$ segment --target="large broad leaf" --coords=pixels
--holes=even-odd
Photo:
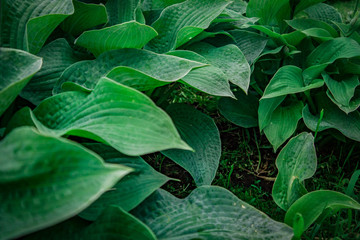
[[[102,193],[114,185],[118,180],[131,171],[131,169],[120,165],[104,164],[101,158],[83,147],[68,140],[38,134],[32,128],[24,127],[13,130],[0,144],[1,153],[0,160],[0,199],[1,203],[0,210],[0,238],[5,239],[14,238],[35,231],[62,221],[78,213],[99,197]]]
[[[300,19],[295,19],[286,21],[288,25],[295,29],[295,30],[304,31],[315,28],[318,29],[322,29],[329,33],[333,38],[338,37],[339,35],[335,29],[331,26],[325,22],[320,21],[318,20],[312,19],[298,18]]]
[[[247,95],[241,91],[235,93],[236,100],[229,98],[221,98],[219,101],[218,106],[221,114],[227,119],[237,125],[246,128],[254,127],[258,126],[258,111],[259,101],[258,97],[251,92]]]
[[[300,215],[303,219],[304,223],[303,231],[305,231],[320,215],[326,211],[332,210],[334,214],[338,210],[345,208],[349,208],[353,209],[360,210],[360,204],[348,196],[338,192],[325,190],[320,190],[318,191],[310,192],[299,199],[290,207],[286,214],[285,219],[285,223],[289,225],[289,226],[293,226],[293,222],[296,215]]]
[[[150,50],[161,53],[167,52],[176,48],[185,43],[208,27],[213,20],[221,13],[230,2],[226,0],[187,0],[185,2],[169,6],[163,10],[158,20],[152,25],[159,34],[156,38],[151,41],[146,47]]]
[[[319,110],[324,108],[324,114],[322,120],[319,125],[318,131],[321,131],[332,128],[336,129],[349,138],[360,142],[360,111],[355,111],[347,114],[341,110],[335,105],[331,102],[325,94],[321,94],[316,97]],[[311,113],[307,105],[303,110],[303,118],[305,123],[307,127],[313,131],[317,130],[317,125],[319,120],[319,116]]]
[[[1,41],[2,46],[21,49],[36,54],[41,48],[50,34],[63,20],[74,12],[74,8],[72,4],[72,0],[55,1],[51,0],[6,0],[1,1],[3,10],[1,9],[2,14],[1,18],[2,18],[0,29]]]
[[[326,0],[300,0],[295,9],[294,15],[295,15],[300,12],[312,6],[325,1]]]
[[[360,57],[360,45],[354,40],[350,38],[341,37],[323,43],[316,48],[307,58],[307,66],[311,66],[323,64],[329,64],[333,63],[337,59],[347,58]],[[325,69],[326,65],[324,68]]]
[[[277,239],[279,240],[292,238],[292,229],[281,223],[275,221],[253,207],[239,199],[229,191],[223,188],[212,186],[205,186],[195,189],[186,199],[178,199],[167,192],[163,190],[159,190],[131,212],[152,229],[159,239],[235,239],[239,240],[256,239],[262,240],[269,239]]]
[[[311,84],[307,85],[306,86],[304,82],[301,68],[292,65],[288,65],[280,68],[273,77],[270,81],[266,88],[264,92],[263,99],[268,98],[272,98],[306,91],[314,88],[318,88],[324,85],[324,81],[320,79],[313,80]]]
[[[214,178],[218,167],[221,154],[221,146],[220,135],[216,125],[212,119],[206,115],[187,105],[181,104],[174,104],[167,107],[167,112],[171,117],[185,142],[195,150],[195,152],[180,150],[171,150],[163,151],[162,153],[187,170],[192,176],[198,186],[203,185],[210,185]]]
[[[141,11],[141,1],[139,0],[109,0],[106,4],[106,9],[108,13],[109,19],[108,25],[110,26],[119,24],[135,20],[141,23],[145,23],[144,17]]]
[[[89,94],[82,92],[66,92],[47,99],[40,104],[34,111],[32,115],[32,119],[36,127],[42,132],[58,136],[69,135],[84,137],[108,144],[126,155],[135,156],[172,148],[192,150],[186,143],[182,141],[173,123],[168,115],[154,104],[147,96],[133,89],[117,83],[107,78],[102,78],[99,82],[94,90]]]
[[[271,117],[273,113],[284,100],[286,96],[281,96],[279,97],[272,98],[266,99],[261,99],[259,103],[258,114],[259,118],[258,116],[259,126],[260,132],[270,123]]]
[[[280,25],[280,26],[284,25],[283,20],[290,18],[290,7],[289,0],[250,0],[247,8],[246,13],[247,17],[256,17],[260,18],[259,23],[263,25]]]
[[[341,15],[335,8],[330,5],[323,3],[319,3],[317,4],[312,6],[305,9],[305,11],[309,18],[318,20],[326,22],[334,26],[333,22],[341,23],[342,19]]]
[[[48,97],[52,96],[52,90],[61,74],[65,69],[76,62],[81,60],[81,56],[77,55],[65,39],[61,38],[54,41],[45,46],[38,54],[38,56],[43,58],[43,64],[39,72],[35,74],[31,80],[26,86],[20,94],[24,98],[37,105],[43,100]]]
[[[80,35],[82,32],[91,28],[107,23],[108,19],[105,6],[101,4],[88,4],[75,0],[73,0],[75,10],[74,14],[65,19],[60,26],[64,31],[76,36]]]
[[[254,63],[255,59],[257,59],[263,51],[268,41],[269,40],[265,37],[253,32],[242,30],[234,30],[230,31],[230,33],[234,38],[236,42],[236,44],[245,56],[250,65],[251,64]]]
[[[0,117],[29,81],[36,72],[40,70],[42,63],[42,59],[38,57],[28,53],[21,50],[12,49],[6,48],[0,48],[0,70],[1,74],[0,89]]]
[[[50,228],[35,233],[25,237],[25,240],[43,240],[49,239],[58,240],[69,239],[76,240],[87,239],[91,240],[106,239],[104,240],[110,239],[133,240],[137,239],[142,240],[156,240],[156,237],[149,227],[148,227],[136,218],[119,207],[117,206],[110,206],[104,210],[97,220],[90,224],[89,222],[78,218],[73,218]]]
[[[104,52],[115,49],[128,48],[141,48],[157,35],[157,33],[154,29],[149,26],[132,21],[97,30],[87,31],[83,33],[80,37],[76,39],[75,44],[86,48],[96,56],[97,56]]]
[[[63,83],[66,82],[70,82],[75,83],[89,89],[94,88],[99,79],[103,76],[105,76],[115,68],[124,66],[129,67],[159,81],[166,82],[173,82],[178,80],[185,76],[193,68],[207,65],[204,64],[172,56],[154,53],[146,50],[134,49],[119,49],[106,52],[99,56],[96,60],[88,61],[84,61],[74,64],[65,70],[54,89],[55,92],[59,92]]]
[[[276,204],[283,209],[286,210],[299,198],[307,192],[303,185],[303,181],[313,176],[316,170],[317,162],[316,152],[314,144],[314,137],[309,133],[301,133],[289,141],[279,154],[276,160],[276,165],[278,169],[278,174],[272,190],[272,195]]]
[[[115,184],[111,191],[105,193],[97,200],[81,213],[80,216],[88,220],[95,220],[101,213],[104,209],[110,205],[116,205],[127,211],[131,210],[139,204],[146,198],[170,179],[162,174],[156,171],[140,157],[128,157],[121,154],[112,148],[101,144],[86,144],[85,146],[99,154],[106,162],[120,164],[132,168],[134,171]]]
[[[355,96],[356,89],[360,84],[358,76],[354,75],[346,77],[339,81],[333,79],[331,76],[324,72],[322,75],[329,90],[331,94],[328,94],[330,98],[335,104],[339,106],[340,109],[347,113],[354,111],[360,106],[360,100],[359,96]]]
[[[289,101],[286,105],[282,106],[281,105],[275,109],[271,115],[270,121],[266,127],[264,127],[264,132],[267,138],[272,145],[275,151],[294,133],[297,127],[297,123],[302,117],[302,112],[303,106],[302,102],[296,101]]]
[[[181,79],[185,83],[199,90],[212,95],[219,96],[225,96],[234,97],[232,92],[226,75],[222,71],[222,70],[217,67],[211,65],[191,70],[188,74]],[[209,63],[206,59],[197,53],[185,50],[177,50],[166,53],[169,55],[175,56],[195,61],[205,63]]]
[[[206,43],[198,43],[190,46],[188,48],[193,51],[198,53],[206,58],[210,63],[219,68],[224,72],[227,77],[229,81],[238,86],[245,92],[247,92],[249,87],[251,70],[249,65],[244,55],[239,48],[235,45],[230,44],[222,47],[218,48]]]

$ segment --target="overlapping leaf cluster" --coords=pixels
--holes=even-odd
[[[260,127],[276,150],[297,131],[298,120],[302,119],[310,130],[322,131],[331,128],[337,129],[347,137],[359,141],[359,66],[360,46],[357,20],[347,25],[343,23],[334,9],[317,1],[288,1],[253,0],[248,3],[241,0],[110,0],[106,1],[52,0],[2,0],[0,26],[0,70],[2,75],[0,86],[1,141],[0,146],[0,240],[28,235],[25,238],[84,239],[290,239],[299,236],[325,209],[360,208],[356,201],[340,193],[323,191],[307,193],[302,181],[313,176],[316,169],[316,156],[313,136],[309,133],[303,133],[290,140],[280,153],[276,162],[279,172],[273,191],[274,200],[283,210],[288,210],[285,221],[289,226],[275,221],[239,199],[225,189],[211,185],[218,167],[221,151],[219,131],[211,118],[193,107],[182,104],[171,104],[170,93],[174,84],[183,84],[210,95],[222,98],[219,103],[220,112],[231,121],[243,127]],[[153,169],[141,156],[150,153],[163,154],[188,171],[198,187],[186,199],[179,199],[159,188],[171,179]],[[325,195],[329,200],[309,211],[309,201],[316,201]],[[325,112],[320,122],[317,115],[322,108]],[[307,13],[307,18],[296,18],[300,13]]]

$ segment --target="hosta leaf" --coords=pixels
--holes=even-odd
[[[340,132],[347,137],[356,141],[360,141],[360,111],[355,111],[347,114],[341,110],[329,100],[325,94],[320,94],[322,95],[317,96],[317,104],[319,109],[324,109],[324,114],[321,122],[320,122],[318,131],[321,131],[332,128],[336,129]],[[303,110],[303,118],[305,123],[307,127],[313,131],[317,130],[317,126],[319,119],[319,115],[314,116],[310,111],[307,105]]]
[[[337,32],[334,28],[325,22],[320,21],[318,20],[312,19],[298,18],[300,19],[295,19],[286,21],[289,26],[290,26],[296,30],[303,31],[314,28],[326,30],[333,38],[338,37],[339,34]]]
[[[264,132],[267,138],[272,145],[275,151],[294,133],[297,127],[297,123],[302,117],[302,112],[303,106],[302,102],[296,101],[292,101],[284,106],[280,106],[274,110],[274,111],[271,115],[270,123],[264,128]]]
[[[355,96],[353,97],[348,105],[343,105],[338,102],[337,101],[334,97],[329,90],[326,92],[328,97],[330,98],[332,102],[336,104],[341,110],[348,114],[349,113],[354,111],[358,109],[360,105],[360,89],[356,89],[355,94]]]
[[[226,0],[208,0],[204,1],[198,0],[188,0],[184,2],[172,5],[164,9],[158,20],[154,22],[152,26],[160,34],[155,38],[145,47],[150,50],[160,53],[168,52],[175,49],[175,47],[185,43],[200,33],[202,29],[206,29],[210,24],[225,8],[230,2]]]
[[[131,212],[153,230],[158,239],[235,239],[239,240],[252,239],[277,239],[279,240],[292,238],[292,229],[283,224],[275,221],[253,207],[239,199],[226,189],[214,186],[203,186],[196,189],[185,199],[178,199],[167,192],[163,190],[159,190],[152,195],[138,207]]]
[[[172,150],[162,151],[163,154],[187,170],[192,176],[198,186],[203,185],[210,185],[214,178],[218,167],[221,154],[221,146],[220,135],[216,125],[212,119],[206,115],[187,105],[183,104],[172,104],[166,110],[173,120],[181,136],[187,144],[193,148],[195,152],[180,150]]]
[[[73,216],[85,208],[118,180],[131,171],[131,169],[120,165],[104,164],[100,157],[79,145],[67,140],[38,134],[32,128],[24,127],[13,130],[0,144],[2,151],[0,159],[1,164],[0,171],[0,190],[1,210],[0,223],[1,228],[0,237],[6,239],[17,237],[52,225]]]
[[[115,49],[128,48],[141,48],[153,38],[158,35],[155,30],[149,26],[132,21],[97,30],[87,31],[83,33],[80,37],[76,39],[75,44],[86,48],[96,56],[97,56],[104,52]]]
[[[66,134],[88,138],[108,144],[126,155],[135,156],[172,148],[192,150],[186,143],[182,141],[169,116],[142,93],[103,77],[99,82],[94,90],[89,94],[82,92],[66,92],[47,99],[40,104],[34,111],[33,121],[38,129],[43,132],[59,136]]]
[[[261,132],[270,122],[272,114],[275,110],[284,100],[286,96],[282,96],[273,98],[265,99],[261,99],[259,103],[258,114],[259,127],[260,131]]]
[[[21,49],[36,54],[41,48],[50,34],[63,20],[74,12],[74,8],[72,4],[72,0],[57,1],[49,0],[4,0],[2,2],[4,9],[2,9],[2,19],[0,28],[1,32],[1,46]]]
[[[132,68],[159,81],[168,82],[173,82],[178,80],[185,76],[193,68],[207,65],[204,64],[172,56],[154,53],[146,50],[134,49],[119,49],[106,52],[99,56],[96,60],[79,62],[66,69],[57,83],[54,90],[55,92],[59,92],[62,84],[65,82],[72,82],[89,89],[94,88],[99,79],[103,76],[105,76],[115,68],[123,66]]]
[[[0,89],[0,117],[29,81],[36,72],[40,70],[42,63],[42,59],[38,57],[28,53],[21,50],[12,49],[8,48],[0,48],[0,70],[1,74]]]
[[[250,0],[247,7],[246,13],[247,17],[256,17],[260,18],[259,23],[263,25],[284,25],[283,20],[290,18],[290,9],[289,0]]]
[[[240,87],[244,92],[247,92],[249,86],[250,80],[250,74],[251,72],[250,67],[244,55],[239,48],[235,45],[230,44],[222,47],[217,48],[209,44],[205,43],[199,43],[189,46],[188,48],[193,51],[198,53],[206,58],[210,63],[219,68],[224,72],[227,77],[229,81]]]
[[[286,65],[288,66],[281,67],[276,73],[270,81],[266,88],[264,92],[263,99],[267,98],[271,98],[295,93],[304,92],[311,89],[316,88],[323,87],[324,81],[320,79],[313,80],[311,84],[305,85],[303,78],[302,71],[299,67],[294,66],[290,65]]]
[[[331,76],[324,72],[322,75],[328,88],[331,93],[330,95],[330,99],[336,104],[345,112],[348,113],[355,110],[356,110],[358,106],[359,108],[360,102],[356,103],[359,99],[353,99],[356,101],[352,101],[353,96],[354,98],[356,88],[360,85],[359,78],[358,76],[354,75],[347,77],[339,81],[333,79]],[[353,109],[351,109],[350,105],[353,105],[349,102],[355,103],[355,105]]]
[[[350,38],[340,37],[323,43],[316,48],[307,58],[307,66],[311,67],[309,66],[324,64],[329,64],[333,63],[337,59],[347,58],[360,57],[360,45],[354,40]]]
[[[60,25],[63,30],[75,36],[79,35],[84,31],[91,28],[107,23],[108,19],[106,9],[104,5],[100,4],[89,4],[85,3],[75,0],[73,0],[75,10],[74,14],[65,19]]]
[[[317,162],[316,152],[314,144],[314,137],[309,133],[301,133],[295,137],[289,140],[289,141],[279,154],[276,160],[276,165],[278,169],[278,174],[272,190],[272,195],[276,204],[283,209],[286,210],[299,198],[307,192],[301,183],[305,180],[313,176],[316,170]]]
[[[141,1],[139,0],[109,0],[106,4],[106,9],[108,14],[109,20],[108,25],[110,26],[119,24],[135,20],[140,23],[145,23],[143,13],[142,15],[141,8]]]
[[[344,208],[348,208],[360,210],[360,204],[348,196],[338,192],[325,190],[320,190],[318,191],[310,192],[299,199],[290,207],[286,214],[285,219],[285,223],[292,227],[294,218],[297,213],[301,214],[304,221],[304,231],[324,212],[327,210],[331,210],[335,212],[339,210]]]
[[[250,65],[251,64],[254,63],[255,59],[257,59],[265,48],[266,45],[268,40],[266,37],[262,36],[259,34],[253,32],[242,30],[233,30],[228,32],[233,36],[236,42],[236,44],[245,56]]]
[[[139,220],[119,207],[117,206],[110,206],[105,209],[96,221],[90,224],[89,222],[78,218],[73,218],[69,220],[42,231],[37,232],[24,238],[26,240],[37,240],[48,239],[50,238],[56,240],[70,239],[75,240],[87,239],[91,240],[106,239],[113,239],[132,240],[136,239],[147,240],[156,240],[156,237],[152,231],[144,224]]]
[[[236,100],[229,98],[221,98],[218,103],[220,112],[225,118],[237,125],[246,128],[254,127],[258,126],[258,113],[259,100],[257,96],[250,92],[247,96],[245,93],[239,91],[235,93]]]
[[[326,0],[301,0],[296,6],[294,14],[295,15],[300,12],[314,5],[325,1]]]
[[[43,100],[48,97],[52,96],[52,90],[54,87],[56,82],[60,76],[63,71],[72,64],[76,62],[81,60],[82,57],[76,54],[72,48],[69,45],[65,39],[61,38],[54,41],[45,46],[37,55],[43,58],[43,64],[39,72],[35,74],[31,80],[26,86],[20,94],[24,98],[37,105]]]
[[[222,71],[222,70],[217,67],[211,66],[207,66],[191,70],[188,74],[181,79],[185,83],[199,90],[212,95],[219,96],[225,96],[234,97],[229,84],[228,80],[226,76]],[[205,63],[209,62],[203,57],[193,52],[184,50],[177,50],[166,53],[169,55],[175,56],[195,61]]]
[[[332,22],[336,22],[341,23],[342,21],[341,14],[333,7],[327,4],[323,3],[319,3],[317,4],[312,6],[305,9],[305,11],[309,18],[318,20],[326,22],[330,24],[330,25],[334,25],[333,24]]]
[[[88,220],[95,220],[108,205],[116,205],[127,211],[131,210],[139,204],[151,194],[169,180],[169,178],[156,171],[140,157],[129,157],[121,154],[110,147],[100,144],[86,144],[85,146],[99,154],[106,162],[120,164],[132,168],[134,171],[115,184],[111,191],[105,193],[97,200],[81,213],[80,216]]]

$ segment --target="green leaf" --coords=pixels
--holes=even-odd
[[[260,132],[270,123],[271,117],[276,108],[283,102],[286,96],[281,96],[279,97],[272,98],[266,99],[262,99],[259,101],[258,116],[259,126]]]
[[[319,190],[317,191],[311,192],[305,195],[296,201],[289,209],[286,214],[285,219],[285,223],[292,227],[296,213],[300,213],[302,215],[304,222],[304,230],[306,230],[321,214],[327,210],[331,210],[335,212],[339,210],[344,208],[348,208],[360,210],[360,204],[351,198],[341,193],[333,191],[323,190]]]
[[[65,18],[74,13],[74,8],[72,4],[72,0],[57,1],[49,0],[4,0],[2,14],[2,19],[0,28],[1,42],[1,46],[15,48],[24,50],[34,54],[38,53],[48,37],[52,32]]]
[[[75,215],[85,208],[105,191],[112,187],[114,183],[130,172],[131,169],[120,165],[104,164],[100,157],[80,145],[64,139],[42,135],[27,127],[23,127],[13,130],[0,144],[2,151],[0,159],[0,192],[1,210],[0,220],[1,230],[0,235],[1,239],[15,238],[20,236],[52,225]]]
[[[294,14],[295,15],[300,12],[314,5],[325,1],[326,0],[301,0],[296,6]]]
[[[96,56],[97,56],[104,52],[115,49],[128,48],[142,48],[146,44],[152,39],[157,36],[157,32],[149,26],[132,21],[97,30],[87,31],[83,33],[80,37],[76,39],[75,44],[86,48]]]
[[[214,186],[203,186],[195,189],[186,199],[178,199],[167,192],[163,190],[159,190],[152,195],[132,212],[138,218],[152,229],[159,239],[237,239],[241,240],[250,239],[274,239],[283,240],[292,238],[292,229],[283,224],[273,220],[255,208],[239,199],[229,191],[223,188]]]
[[[210,24],[225,8],[230,2],[226,0],[208,0],[204,1],[198,0],[187,0],[187,1],[169,6],[163,10],[158,20],[154,22],[152,26],[160,34],[150,42],[145,48],[155,52],[162,53],[174,50],[176,46],[179,46],[185,43],[198,34],[204,29],[208,28]]]
[[[133,89],[117,83],[107,78],[102,78],[93,91],[89,94],[82,92],[66,92],[47,99],[40,104],[34,111],[35,116],[32,116],[33,121],[38,129],[42,132],[58,136],[66,135],[65,134],[87,138],[107,144],[119,151],[130,156],[136,156],[167,149],[176,148],[181,149],[192,150],[186,143],[182,141],[173,123],[168,115],[154,104],[147,96]]]
[[[265,37],[253,32],[242,30],[233,30],[228,32],[235,38],[236,44],[245,56],[250,65],[251,64],[255,62],[255,59],[257,59],[263,51],[268,41],[269,40]]]
[[[277,107],[271,115],[270,121],[266,127],[264,127],[264,132],[267,138],[272,145],[275,151],[294,133],[297,127],[297,123],[302,117],[303,102],[298,101],[290,101],[287,105]]]
[[[117,67],[129,67],[159,81],[170,83],[180,79],[190,72],[191,69],[207,65],[204,64],[172,56],[154,53],[146,50],[134,49],[120,49],[106,52],[99,56],[96,60],[88,61],[82,61],[74,64],[65,70],[55,86],[54,91],[56,93],[60,92],[61,86],[64,82],[72,82],[88,89],[93,89],[100,78],[107,75]]]
[[[25,87],[19,95],[36,105],[40,104],[41,101],[48,97],[52,96],[52,90],[54,87],[56,82],[64,70],[72,64],[76,62],[81,60],[81,56],[77,55],[65,39],[61,38],[54,41],[45,46],[38,54],[38,56],[43,58],[43,64],[39,72],[35,74],[31,80]]]
[[[339,81],[333,79],[325,71],[322,75],[328,88],[330,92],[328,95],[331,100],[337,105],[338,105],[340,109],[347,113],[354,111],[360,106],[360,102],[359,97],[352,99],[355,95],[355,90],[360,84],[358,76],[354,75],[347,77]]]
[[[105,6],[108,14],[109,19],[108,26],[111,26],[131,21],[135,20],[140,23],[145,23],[144,17],[141,11],[141,1],[139,0],[108,0]]]
[[[304,12],[308,15],[309,18],[326,22],[333,26],[333,22],[341,23],[342,21],[341,14],[333,7],[327,4],[323,3],[319,3],[317,4],[307,8]]]
[[[316,65],[325,64],[329,64],[333,63],[337,59],[347,58],[360,57],[360,45],[354,40],[350,38],[340,37],[323,43],[318,46],[307,58],[307,66],[310,67]]]
[[[279,154],[276,160],[276,165],[278,169],[278,173],[272,191],[273,198],[276,204],[283,209],[286,210],[299,198],[307,192],[303,185],[303,180],[310,178],[315,174],[317,163],[316,152],[314,144],[314,137],[309,133],[302,133],[289,140],[289,141]]]
[[[303,31],[314,28],[326,30],[331,36],[335,38],[339,36],[339,35],[335,29],[331,26],[325,22],[318,20],[312,19],[298,18],[300,19],[287,20],[286,23],[290,26],[296,30]]]
[[[249,87],[251,70],[249,65],[244,55],[239,48],[235,45],[230,44],[222,47],[217,48],[209,44],[205,43],[199,43],[191,45],[187,48],[190,50],[196,52],[203,56],[213,65],[219,68],[224,72],[227,77],[229,81],[238,86],[245,92],[247,92]]]
[[[134,208],[155,191],[168,181],[170,179],[162,174],[156,171],[140,157],[129,157],[121,154],[112,148],[102,144],[87,144],[84,146],[99,154],[106,162],[120,164],[131,168],[135,170],[115,184],[112,190],[105,193],[98,199],[80,214],[81,217],[93,221],[99,216],[104,209],[110,205],[115,205],[121,207],[124,211],[129,211]]]
[[[233,123],[237,125],[245,128],[249,128],[258,126],[258,114],[259,100],[257,96],[251,92],[247,95],[241,91],[235,92],[236,99],[226,98],[221,98],[219,101],[218,106],[221,114],[227,119]]]
[[[246,13],[247,17],[256,17],[260,18],[259,24],[264,25],[271,25],[280,26],[284,25],[283,20],[290,18],[290,9],[289,0],[250,0],[247,7]]]
[[[211,65],[204,67],[193,69],[185,76],[181,80],[185,83],[199,90],[212,95],[217,96],[225,96],[234,97],[229,84],[228,80],[226,76],[222,71],[222,70],[217,67]],[[197,53],[185,50],[177,50],[175,51],[171,51],[166,54],[179,57],[194,61],[205,63],[209,63],[206,59]]]
[[[40,70],[42,63],[42,59],[38,57],[28,53],[21,50],[12,49],[8,48],[0,48],[0,70],[1,74],[0,89],[0,116],[1,116],[29,81],[34,74]]]
[[[360,141],[360,112],[356,111],[346,114],[330,101],[325,94],[322,94],[317,96],[316,95],[317,105],[319,109],[324,109],[324,114],[321,122],[318,129],[319,132],[328,129],[332,128],[336,129],[340,132],[347,137],[356,141]],[[315,131],[317,127],[319,116],[311,113],[308,106],[303,109],[303,118],[305,123],[307,127],[313,131]]]
[[[60,26],[65,32],[69,33],[74,36],[78,36],[84,31],[97,26],[104,24],[108,22],[108,18],[105,6],[102,4],[89,4],[85,3],[75,0],[73,0],[75,10],[74,14],[70,16],[63,21]]]
[[[305,85],[302,74],[302,69],[298,67],[290,65],[288,65],[280,68],[273,77],[270,81],[265,90],[262,99],[271,98],[302,92],[304,92],[311,89],[318,88],[324,85],[324,81],[320,79],[315,79],[310,85]]]
[[[214,178],[218,167],[221,154],[221,143],[219,131],[213,120],[208,116],[190,106],[183,104],[174,104],[167,107],[167,112],[173,120],[181,136],[187,144],[193,148],[195,152],[180,150],[172,150],[162,151],[163,154],[181,166],[190,173],[194,179],[197,186],[204,185],[210,185]]]

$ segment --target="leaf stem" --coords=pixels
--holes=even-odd
[[[314,103],[310,95],[310,90],[305,91],[304,93],[309,104],[312,112],[314,113],[316,112],[316,108]]]

